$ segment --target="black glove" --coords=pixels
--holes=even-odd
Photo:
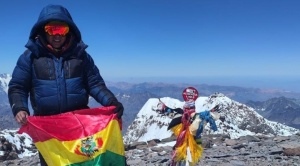
[[[111,106],[115,106],[116,107],[114,111],[114,113],[117,113],[117,116],[120,120],[123,114],[124,108],[122,104],[123,103],[121,103],[117,101],[113,101],[110,105]]]

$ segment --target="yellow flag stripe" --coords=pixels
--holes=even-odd
[[[90,156],[90,157],[83,153],[82,148],[84,148],[82,145],[82,141],[88,137],[81,139],[69,141],[59,141],[56,139],[52,139],[42,142],[36,142],[35,144],[38,149],[41,153],[46,161],[48,165],[54,165],[52,166],[62,165],[66,165],[92,160],[103,153],[107,151],[123,156],[125,155],[123,141],[121,131],[117,120],[112,120],[107,126],[106,128],[98,132],[93,135],[93,141],[97,141],[94,139],[102,139],[102,146],[97,149]],[[98,143],[95,144],[98,145]]]

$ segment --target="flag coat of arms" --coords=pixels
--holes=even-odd
[[[107,166],[105,165],[120,166],[125,165],[125,152],[121,130],[121,120],[117,118],[117,115],[113,113],[115,106],[111,106],[107,107],[103,107],[79,110],[50,116],[29,116],[27,124],[22,126],[17,133],[27,133],[32,138],[35,145],[49,166]]]

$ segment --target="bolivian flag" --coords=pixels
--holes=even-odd
[[[120,166],[125,165],[125,153],[121,130],[121,121],[117,119],[117,114],[113,114],[114,106],[105,107],[86,109],[50,116],[28,116],[28,123],[20,128],[19,133],[27,133],[32,139],[37,148],[42,155],[49,166]]]

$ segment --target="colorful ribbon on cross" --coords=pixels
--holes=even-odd
[[[214,117],[211,115],[215,113],[210,111],[206,111],[198,113],[195,113],[195,109],[184,109],[183,114],[179,116],[174,115],[176,116],[170,123],[168,129],[170,129],[174,134],[177,137],[176,142],[172,156],[172,162],[171,166],[175,166],[177,163],[184,162],[187,164],[185,165],[194,166],[199,161],[202,156],[203,150],[201,138],[201,135],[206,124],[209,123],[212,130],[217,132],[217,128]]]

